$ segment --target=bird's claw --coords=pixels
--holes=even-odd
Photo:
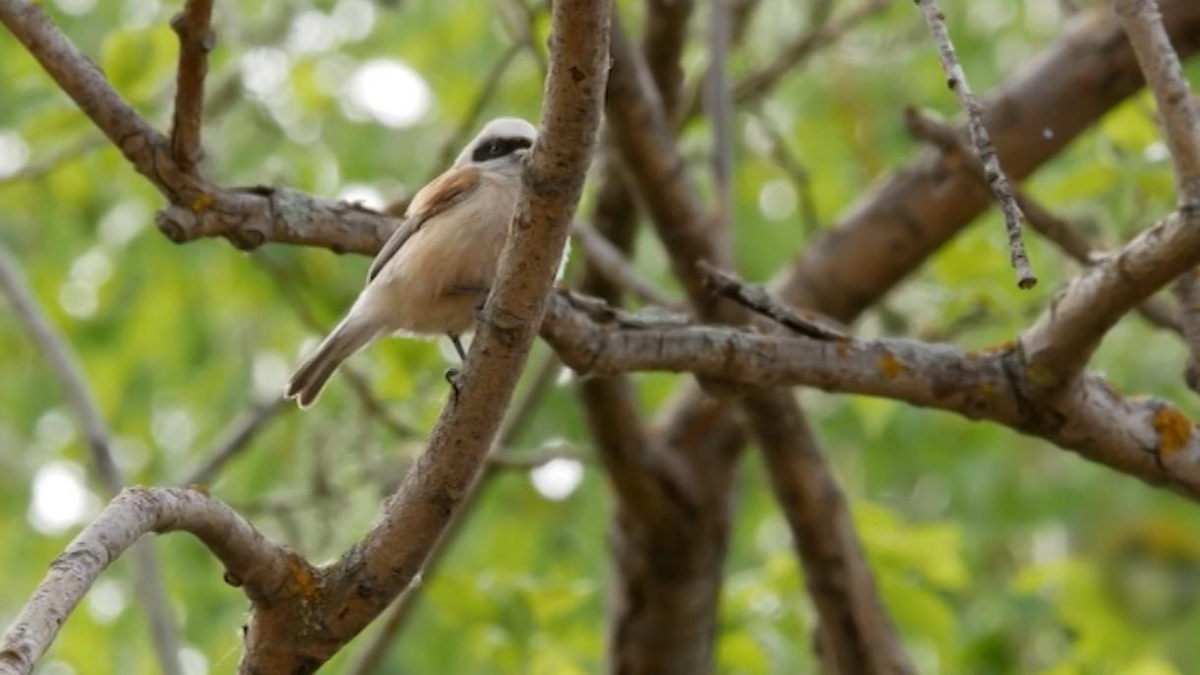
[[[445,370],[443,374],[446,381],[450,386],[452,403],[457,405],[460,393],[460,389],[457,381],[460,371],[458,368],[452,367]]]

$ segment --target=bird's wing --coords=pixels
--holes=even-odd
[[[389,238],[373,261],[368,272],[367,282],[372,281],[408,240],[429,220],[459,203],[477,189],[481,181],[479,170],[471,167],[451,168],[429,183],[416,194],[408,207],[406,217]]]

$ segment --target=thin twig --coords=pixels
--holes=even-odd
[[[295,407],[285,404],[284,399],[280,398],[270,403],[255,405],[234,420],[220,433],[210,449],[201,455],[206,458],[182,479],[175,482],[180,485],[208,484],[225,465],[249,446],[254,437],[278,414]]]
[[[24,281],[16,260],[0,245],[0,288],[8,298],[20,321],[28,332],[32,341],[42,352],[64,392],[77,420],[90,452],[93,466],[106,492],[111,496],[121,491],[125,481],[113,457],[110,431],[91,392],[83,372],[64,339],[52,326]],[[160,667],[169,675],[179,675],[183,672],[179,657],[179,645],[175,623],[164,593],[164,584],[152,542],[145,542],[137,546],[133,575],[136,594],[147,615],[146,619]]]
[[[483,111],[494,96],[507,71],[526,45],[516,41],[506,49],[496,61],[484,77],[474,99],[454,132],[446,141],[437,155],[439,159],[435,166],[438,172],[450,165],[453,159],[466,140],[475,130],[479,119]],[[430,180],[437,175],[428,176]]]
[[[1076,225],[1056,215],[1036,200],[1025,193],[1017,186],[1013,186],[1013,194],[1032,229],[1054,244],[1081,265],[1090,266],[1102,261],[1105,253],[1078,231]],[[987,185],[983,167],[976,155],[971,152],[962,134],[955,128],[922,112],[910,105],[905,111],[906,129],[915,139],[931,144],[945,153],[953,153],[962,158],[979,184],[986,189]],[[1154,326],[1178,333],[1182,330],[1176,313],[1168,303],[1156,297],[1151,297],[1138,304],[1136,309],[1142,317]]]
[[[1021,235],[1022,212],[1013,195],[1011,186],[1000,164],[998,157],[983,120],[983,108],[972,92],[945,25],[945,17],[935,0],[915,0],[923,14],[935,42],[941,66],[947,77],[947,84],[957,95],[967,118],[968,129],[974,149],[983,165],[986,179],[1004,214],[1010,249],[1010,261],[1017,273],[1019,288],[1028,289],[1036,285],[1037,279],[1030,266]]]
[[[677,310],[681,308],[681,303],[667,294],[641,275],[636,269],[607,238],[588,225],[577,222],[573,229],[573,237],[583,250],[588,262],[611,284],[627,292],[644,302],[670,309]]]
[[[770,144],[769,156],[775,163],[791,180],[799,196],[802,223],[805,233],[811,236],[817,233],[819,226],[816,201],[812,185],[811,174],[803,162],[791,149],[785,136],[766,115],[759,115],[758,120]]]
[[[207,56],[216,44],[216,35],[210,28],[213,0],[187,0],[184,9],[172,18],[171,27],[178,35],[180,46],[175,104],[171,142],[173,156],[183,171],[191,171],[202,158],[201,131],[204,97],[204,84],[208,69]]]
[[[742,77],[733,86],[733,101],[738,104],[744,104],[765,96],[788,74],[806,60],[821,50],[835,44],[846,34],[866,19],[871,17],[887,7],[893,0],[863,0],[859,5],[833,20],[822,20],[819,12],[813,18],[819,20],[790,42],[781,47],[773,60]],[[685,120],[697,116],[701,110],[703,96],[699,87],[693,91]]]
[[[717,217],[722,226],[717,231],[727,233],[730,229],[732,202],[731,188],[733,143],[732,132],[732,98],[727,79],[728,59],[732,28],[731,13],[728,0],[712,0],[709,18],[709,48],[710,60],[705,80],[705,109],[710,122],[713,137],[712,170],[716,203],[714,207]],[[726,240],[717,245],[729,244]]]
[[[374,393],[366,377],[352,364],[347,363],[338,369],[341,378],[346,382],[364,410],[399,438],[413,438],[418,436],[416,430],[398,419]],[[297,291],[297,283],[286,267],[277,264],[266,256],[256,256],[255,258],[272,279],[301,322],[310,330],[320,333],[327,329],[317,318],[307,303]]]
[[[843,340],[849,337],[847,333],[831,324],[830,320],[819,319],[810,313],[806,316],[798,313],[776,298],[759,285],[748,284],[730,274],[723,272],[705,261],[701,261],[698,265],[706,277],[706,283],[713,293],[732,300],[753,311],[799,334],[819,340]]]

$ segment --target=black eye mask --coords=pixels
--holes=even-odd
[[[532,144],[531,139],[520,137],[494,137],[488,139],[475,148],[472,154],[472,161],[477,163],[506,156],[518,150],[530,148]]]

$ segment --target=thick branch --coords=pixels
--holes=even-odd
[[[1157,399],[1145,397],[1124,398],[1099,376],[1083,376],[1033,405],[1022,391],[1029,385],[1016,349],[980,352],[964,351],[954,346],[901,339],[822,341],[801,337],[755,334],[724,327],[607,328],[573,310],[567,300],[556,297],[543,329],[543,337],[554,346],[566,364],[582,373],[599,375],[646,370],[685,372],[751,386],[808,386],[832,392],[871,395],[953,412],[971,419],[985,419],[1043,438],[1083,456],[1156,485],[1162,485],[1200,501],[1200,431],[1177,408]]]
[[[1130,309],[1200,262],[1200,211],[1190,217],[1180,211],[1145,231],[1108,259],[1088,269],[1055,298],[1033,325],[1020,335],[1019,344],[1027,373],[1034,388],[1029,393],[1033,395],[1060,387],[1084,367],[1106,333]]]
[[[536,334],[595,143],[607,67],[609,3],[586,0],[559,0],[553,6],[551,64],[545,91],[542,132],[526,170],[523,194],[476,339],[456,385],[460,393],[445,407],[430,436],[427,450],[417,461],[371,531],[328,571],[329,583],[320,603],[327,638],[315,641],[296,634],[294,623],[272,621],[271,613],[256,612],[247,637],[247,660],[254,661],[258,650],[272,660],[258,662],[284,672],[310,672],[378,615],[419,571],[477,477]]]
[[[719,198],[716,217],[705,216],[672,136],[672,129],[654,92],[646,84],[645,67],[621,35],[620,26],[614,26],[613,63],[607,110],[614,137],[672,261],[672,267],[683,284],[698,315],[705,320],[736,324],[751,322],[753,316],[742,307],[715,299],[706,289],[706,276],[698,263],[705,261],[728,267],[732,257],[727,200]],[[879,598],[872,593],[860,614],[852,610],[821,618],[819,629],[822,642],[837,646],[838,653],[857,655],[852,663],[842,665],[848,672],[911,673],[911,668]],[[745,397],[740,405],[764,452],[784,461],[816,446],[806,445],[790,431],[804,424],[802,413],[788,392],[758,389]],[[721,155],[730,152],[728,136],[722,134],[722,119],[715,122],[717,191],[722,192],[723,169]],[[710,101],[719,118],[729,107],[726,92],[713,92]],[[828,472],[808,483],[790,483],[795,490],[803,490],[820,482],[832,484],[836,481]],[[677,663],[670,664],[671,672],[703,672],[709,668],[690,661],[685,670]],[[861,559],[861,552],[854,546],[839,550],[844,559]],[[863,642],[856,637],[868,633],[881,635],[882,639]],[[847,623],[845,617],[862,620],[867,624]],[[853,575],[849,569],[830,573]],[[872,583],[860,588],[873,593]],[[713,19],[719,22],[724,18],[719,12]],[[714,26],[715,30],[724,31],[728,26]],[[661,665],[649,672],[664,672]],[[685,454],[692,450],[679,446]],[[846,542],[834,536],[831,540]]]
[[[1155,0],[1114,0],[1115,7],[1135,52],[1147,82],[1155,96],[1167,144],[1173,161],[1178,201],[1181,208],[1200,209],[1200,118],[1178,56],[1163,25],[1163,19]]]

